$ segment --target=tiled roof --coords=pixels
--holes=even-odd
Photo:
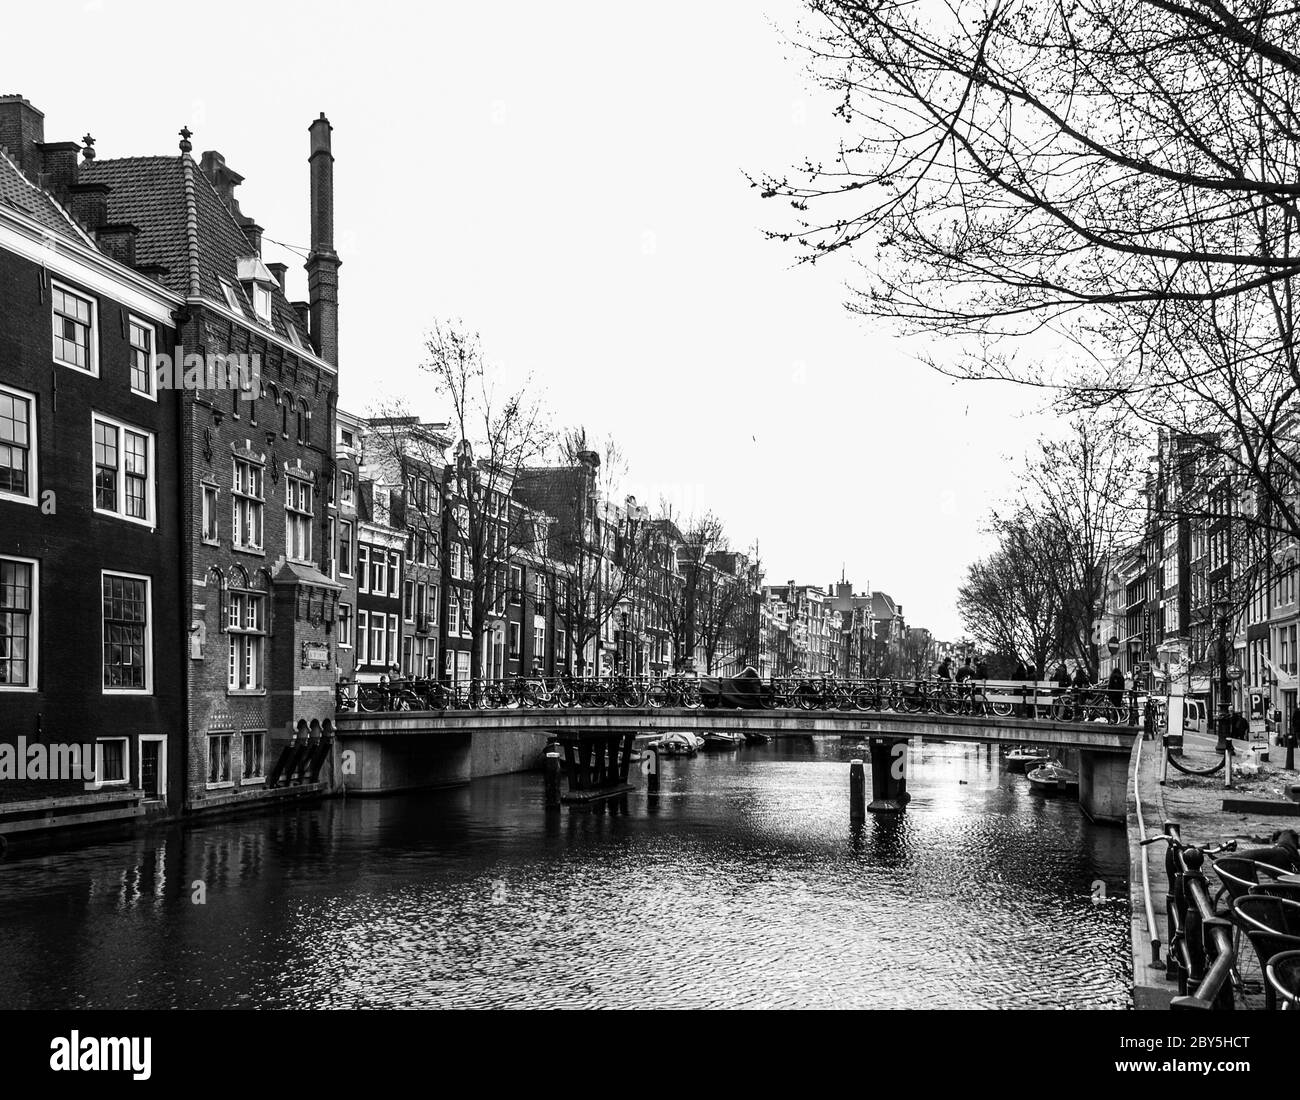
[[[179,156],[151,156],[89,161],[80,165],[79,181],[109,184],[108,221],[135,224],[140,231],[136,244],[136,263],[164,265],[168,270],[159,277],[164,286],[186,296],[196,288],[202,296],[225,305],[222,277],[233,287],[246,320],[254,326],[260,323],[237,276],[238,260],[253,251],[239,223],[192,158],[187,153]],[[272,288],[274,331],[287,338],[294,331],[305,349],[310,346],[294,311],[277,285]]]
[[[57,201],[45,191],[35,186],[10,158],[4,149],[0,147],[0,203],[36,221],[54,233],[81,244],[92,243]]]

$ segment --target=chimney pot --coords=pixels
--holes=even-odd
[[[108,197],[112,187],[103,183],[77,183],[70,186],[67,200],[69,211],[88,230],[95,232],[108,221]]]
[[[276,278],[282,293],[286,293],[286,287],[287,265],[278,262],[265,264]]]
[[[136,245],[139,230],[136,225],[128,223],[101,224],[96,231],[96,238],[102,250],[113,259],[128,266],[135,267]]]
[[[338,356],[338,269],[341,263],[333,247],[333,159],[331,141],[332,127],[323,112],[310,126],[310,188],[311,252],[305,265],[308,276],[309,304],[311,320],[310,330],[312,341],[319,355],[328,362],[337,366]]]
[[[65,198],[69,195],[70,189],[77,183],[78,173],[78,156],[82,148],[77,142],[42,142],[35,145],[40,154],[41,184],[58,197]]]
[[[44,114],[19,94],[0,95],[0,146],[4,147],[18,166],[31,181],[36,182],[41,168],[39,145],[44,142]]]

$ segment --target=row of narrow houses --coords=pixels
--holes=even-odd
[[[1199,700],[1208,718],[1218,713],[1221,700],[1248,719],[1254,735],[1297,733],[1294,715],[1298,699],[1300,601],[1297,597],[1300,554],[1282,522],[1269,520],[1267,499],[1223,460],[1220,442],[1208,436],[1162,433],[1152,456],[1143,494],[1146,506],[1140,535],[1114,552],[1106,580],[1105,611],[1100,631],[1103,677],[1117,667],[1142,688]]]
[[[632,498],[611,500],[599,454],[581,449],[566,461],[501,472],[444,424],[406,416],[368,417],[338,408],[339,257],[334,248],[332,128],[323,115],[311,121],[305,145],[311,226],[304,299],[293,295],[288,267],[262,259],[263,229],[236,197],[243,179],[217,150],[196,155],[185,127],[173,152],[101,158],[90,135],[77,142],[46,142],[43,113],[20,95],[0,95],[0,836],[68,824],[217,811],[323,792],[333,780],[332,737],[336,709],[356,684],[391,679],[625,674],[644,678],[686,669],[725,675],[751,665],[764,674],[870,674],[869,654],[898,638],[903,615],[882,592],[855,596],[850,585],[765,587],[757,557],[701,543]]]

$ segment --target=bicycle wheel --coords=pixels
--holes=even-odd
[[[699,686],[698,681],[693,681],[684,687],[683,694],[682,705],[689,709],[700,709],[702,706],[702,699]]]
[[[383,695],[367,685],[359,686],[357,697],[358,710],[369,713],[380,712],[383,708]]]
[[[1075,707],[1072,701],[1068,699],[1062,698],[1054,701],[1051,706],[1051,715],[1054,720],[1060,722],[1070,722],[1075,720]]]
[[[1000,717],[1007,717],[1011,716],[1014,710],[1014,703],[1000,698],[994,701],[989,701],[988,705],[993,715]]]

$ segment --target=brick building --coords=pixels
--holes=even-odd
[[[84,180],[107,185],[107,221],[138,226],[135,259],[155,271],[162,286],[184,298],[177,342],[201,358],[237,356],[252,368],[237,387],[203,384],[180,393],[181,550],[182,606],[188,619],[186,809],[227,807],[274,794],[280,753],[295,739],[319,745],[332,730],[339,586],[331,577],[328,495],[334,472],[333,418],[337,391],[337,257],[333,248],[331,127],[323,115],[310,125],[311,254],[306,264],[310,301],[291,304],[285,294],[286,268],[261,262],[261,227],[241,211],[234,192],[243,178],[211,150],[195,163],[186,129],[177,154],[91,161],[82,170]]]
[[[183,590],[176,571],[183,531],[176,392],[157,388],[152,356],[173,353],[183,297],[156,282],[146,260],[136,257],[137,228],[106,209],[111,195],[94,179],[93,147],[44,140],[44,115],[20,96],[0,96],[0,497],[0,799],[10,806],[5,832],[21,830],[19,801],[55,799],[41,814],[76,814],[87,820],[133,815],[140,801],[148,813],[178,808],[183,791]],[[3,751],[16,752],[19,736],[47,751],[55,746],[93,744],[100,763],[97,791],[61,771],[62,779],[4,771]]]

